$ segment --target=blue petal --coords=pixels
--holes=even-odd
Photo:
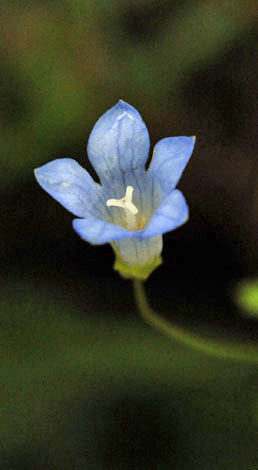
[[[138,256],[136,252],[139,245],[134,243],[132,239],[136,239],[140,242],[148,238],[155,237],[178,227],[188,220],[188,207],[182,194],[179,190],[175,190],[167,196],[151,218],[149,223],[146,228],[140,231],[130,231],[118,225],[97,218],[77,219],[73,219],[73,226],[75,230],[81,238],[93,244],[102,244],[114,241],[118,241],[117,246],[121,251],[121,255],[123,258],[123,248],[125,252],[135,252],[134,256]],[[120,245],[120,240],[131,239],[127,242]],[[143,242],[142,247],[145,251],[148,247]],[[139,260],[142,255],[139,251]]]
[[[132,232],[118,225],[113,224],[106,221],[95,218],[89,218],[85,219],[73,219],[73,228],[79,235],[82,239],[87,241],[95,245],[102,244],[125,238],[137,237],[139,232]]]
[[[105,204],[102,200],[101,193],[101,188],[99,184],[95,183],[87,171],[80,166],[75,160],[68,158],[62,158],[50,162],[35,170],[35,176],[40,186],[67,209],[75,215],[81,217],[92,215],[95,216],[102,216],[106,209]]]
[[[147,160],[149,151],[150,143],[149,135],[146,126],[137,110],[125,102],[120,100],[116,105],[109,110],[97,121],[90,135],[88,143],[88,153],[89,159],[99,176],[102,183],[106,180],[115,179],[124,180],[124,172],[137,170],[137,169],[144,166]]]
[[[166,197],[150,219],[149,223],[146,228],[142,232],[142,238],[152,237],[173,230],[181,225],[187,221],[188,217],[188,207],[184,198],[180,190],[174,190]]]
[[[119,252],[119,254],[123,260],[129,264],[143,266],[151,263],[154,259],[159,257],[161,253],[163,244],[162,235],[150,238],[147,238],[143,240],[139,240],[138,238],[128,238],[120,240],[115,241],[114,245]]]
[[[165,194],[167,194],[175,188],[191,156],[194,147],[195,137],[183,137],[177,137],[165,138],[158,142],[154,148],[153,155],[149,170],[159,183]]]
[[[155,182],[151,174],[142,169],[142,170],[132,172],[128,172],[125,176],[125,181],[121,182],[117,180],[112,184],[109,182],[102,186],[107,198],[105,199],[122,199],[125,195],[127,185],[134,188],[132,199],[133,203],[139,209],[139,215],[142,214],[146,220],[149,220],[151,216],[164,198],[163,194],[160,190],[159,184]],[[119,224],[119,220],[125,216],[124,212],[121,208],[115,207],[109,207],[108,209],[111,217],[109,221]]]

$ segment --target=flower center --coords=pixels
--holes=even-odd
[[[123,208],[125,211],[126,224],[128,229],[131,230],[136,230],[137,228],[136,219],[135,215],[139,212],[137,207],[133,204],[132,200],[132,196],[134,189],[131,185],[126,187],[126,192],[124,197],[120,199],[108,199],[106,202],[107,207],[112,206]]]

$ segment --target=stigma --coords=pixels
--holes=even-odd
[[[127,186],[125,195],[123,198],[119,199],[109,199],[106,201],[106,205],[109,206],[114,206],[123,208],[128,210],[134,215],[135,215],[139,212],[138,211],[137,207],[132,203],[132,196],[134,189],[132,186]]]
[[[138,209],[132,201],[132,197],[134,189],[132,186],[127,186],[126,189],[125,195],[123,198],[119,199],[109,199],[105,202],[108,207],[112,206],[119,207],[125,210],[125,220],[126,226],[128,229],[133,231],[138,230],[136,219],[136,213],[137,215],[139,211]]]

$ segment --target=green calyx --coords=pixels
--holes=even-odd
[[[144,265],[129,264],[122,259],[118,254],[117,250],[114,250],[116,256],[115,261],[113,268],[118,271],[121,276],[126,279],[131,279],[146,280],[150,275],[162,262],[162,258],[159,256],[153,259],[152,262]]]

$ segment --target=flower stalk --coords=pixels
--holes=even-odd
[[[185,329],[162,317],[151,309],[148,303],[143,283],[139,280],[134,279],[133,284],[135,299],[138,309],[143,319],[152,327],[169,337],[173,340],[182,343],[191,348],[206,354],[222,359],[227,359],[240,362],[246,362],[252,364],[258,364],[258,346],[247,341],[230,341],[216,340],[210,336],[198,334],[194,332]]]

